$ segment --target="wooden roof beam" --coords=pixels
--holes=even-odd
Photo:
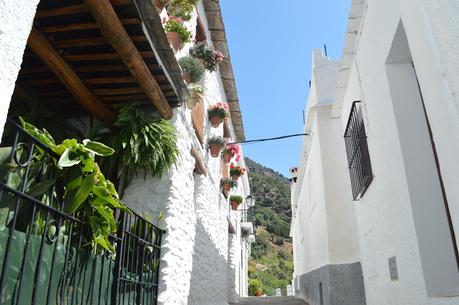
[[[86,87],[82,81],[67,63],[56,51],[47,40],[37,29],[33,28],[28,40],[28,45],[32,50],[51,70],[63,83],[81,106],[89,112],[93,114],[106,124],[111,125],[115,121],[115,116],[112,110],[106,105],[96,98],[96,96]]]
[[[159,85],[151,73],[148,67],[123,26],[114,9],[109,0],[83,0],[99,26],[101,34],[120,56],[139,85],[163,118],[168,119],[172,118],[172,110],[166,98]]]

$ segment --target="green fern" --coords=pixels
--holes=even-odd
[[[112,158],[107,158],[108,162],[104,162],[102,166],[119,185],[122,192],[139,172],[143,172],[145,179],[148,174],[160,179],[164,172],[170,169],[179,162],[179,151],[177,147],[177,134],[174,126],[169,122],[144,111],[139,103],[132,103],[131,105],[119,107],[118,117],[115,123],[116,128],[109,136],[108,143],[114,148],[116,152]]]

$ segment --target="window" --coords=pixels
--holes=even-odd
[[[348,164],[350,175],[353,197],[354,200],[359,200],[364,194],[371,182],[373,177],[370,159],[364,122],[362,114],[361,103],[357,100],[352,106],[344,137],[348,160]]]

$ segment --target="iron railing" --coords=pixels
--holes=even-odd
[[[36,162],[37,153],[43,153],[53,158],[59,158],[56,154],[37,139],[31,136],[15,123],[9,122],[0,147],[0,305],[79,305],[83,304],[130,305],[153,305],[157,303],[161,238],[164,231],[133,212],[118,212],[116,216],[118,231],[109,238],[116,248],[115,252],[93,248],[91,244],[92,239],[91,226],[83,221],[88,215],[75,214],[71,215],[64,212],[63,202],[58,199],[60,187],[51,169],[52,164]]]
[[[373,179],[372,169],[368,147],[367,138],[365,130],[365,124],[363,118],[361,106],[361,102],[354,102],[352,106],[344,137],[346,146],[352,191],[354,200],[358,200],[363,196]]]

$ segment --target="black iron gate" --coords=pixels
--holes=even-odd
[[[91,226],[80,220],[88,218],[65,213],[62,205],[57,201],[55,180],[45,163],[36,166],[32,161],[37,151],[57,157],[48,147],[27,133],[19,125],[9,122],[9,134],[5,135],[0,146],[0,305],[80,305],[84,304],[111,305],[153,305],[157,303],[161,238],[164,231],[134,212],[121,212],[117,216],[118,232],[110,236],[110,241],[117,247],[113,253],[103,249],[94,250],[91,244]],[[43,193],[38,190],[48,190]]]

